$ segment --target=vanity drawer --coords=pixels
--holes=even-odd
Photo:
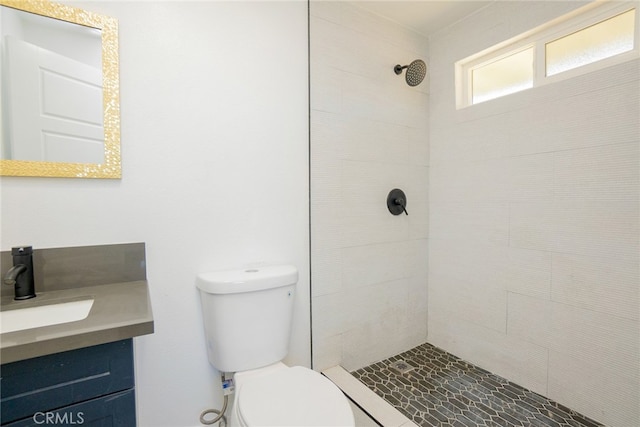
[[[0,367],[1,379],[1,421],[3,425],[12,421],[30,417],[37,413],[56,409],[128,389],[133,389],[134,385],[133,352],[132,339],[119,341],[25,360],[6,364]]]
[[[133,388],[125,391],[94,399],[49,412],[39,412],[27,418],[4,425],[6,427],[27,427],[45,425],[82,425],[108,427],[132,427],[136,425],[135,410],[135,393]]]

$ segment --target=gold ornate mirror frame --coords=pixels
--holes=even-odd
[[[118,24],[116,19],[87,11],[77,8],[44,0],[0,0],[0,5],[101,30],[102,48],[103,96],[104,126],[104,163],[96,164],[11,160],[0,160],[0,175],[6,176],[101,178],[121,178],[120,127],[119,94],[118,28]]]

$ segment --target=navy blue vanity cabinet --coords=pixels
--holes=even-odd
[[[1,426],[26,426],[59,425],[74,426],[78,425],[131,427],[136,425],[135,408],[133,356],[132,339],[118,341],[6,364],[0,366],[1,380],[0,388],[1,398]]]

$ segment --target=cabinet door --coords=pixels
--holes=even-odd
[[[1,420],[2,424],[30,417],[38,412],[45,412],[98,397],[132,388],[134,384],[132,339],[119,341],[40,357],[6,364],[0,367],[1,379],[0,387],[1,399]]]
[[[136,427],[134,389],[124,391],[49,412],[38,412],[28,418],[4,425],[6,427],[27,427],[48,425],[65,426],[102,427]]]

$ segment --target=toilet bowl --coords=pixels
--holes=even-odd
[[[288,367],[280,362],[261,369],[236,373],[234,377],[236,390],[230,418],[230,426],[354,426],[354,418],[348,401],[339,389],[328,379],[319,373],[300,366]]]
[[[200,292],[209,363],[219,371],[233,373],[235,392],[231,399],[229,427],[248,426],[355,426],[354,417],[346,396],[328,379],[317,372],[301,366],[288,367],[282,361],[288,352],[292,320],[293,303],[298,276],[297,268],[287,265],[276,265],[267,267],[202,273],[197,276],[196,285]]]

